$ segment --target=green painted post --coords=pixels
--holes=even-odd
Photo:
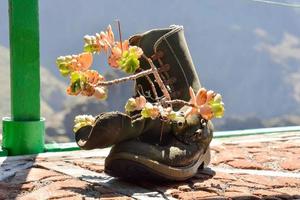
[[[40,71],[39,48],[39,29],[38,6],[38,0],[9,0],[10,47],[11,101],[11,118],[3,118],[3,142],[2,147],[7,150],[8,155],[36,154],[44,151],[44,120],[40,118]]]

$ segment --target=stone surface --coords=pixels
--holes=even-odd
[[[280,164],[281,168],[285,170],[293,171],[297,171],[295,170],[299,171],[300,167],[300,157],[298,157],[298,156],[294,158],[291,155],[290,158],[285,160],[281,163]]]
[[[28,199],[32,200],[37,199],[103,199],[108,200],[117,199],[121,200],[134,199],[207,199],[211,200],[230,199],[300,199],[300,132],[286,133],[255,136],[248,136],[214,140],[211,147],[212,153],[212,163],[209,167],[199,172],[195,177],[183,182],[139,182],[129,183],[109,176],[104,173],[104,159],[109,151],[107,149],[101,150],[69,152],[47,153],[36,156],[31,156],[0,158],[0,199]]]
[[[254,161],[252,161],[244,159],[236,159],[234,160],[233,160],[229,162],[227,162],[227,164],[235,168],[246,169],[264,169],[264,168],[261,164]]]
[[[247,141],[244,140],[239,143],[235,141],[233,142],[225,142],[221,143],[215,147],[212,147],[212,166],[232,167],[242,169],[270,170],[279,171],[300,172],[300,139],[296,132],[286,137],[277,136],[261,135]]]

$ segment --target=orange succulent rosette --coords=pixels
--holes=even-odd
[[[199,90],[196,95],[191,87],[189,89],[190,96],[191,98],[190,103],[194,105],[194,107],[190,107],[185,113],[185,116],[187,116],[195,114],[201,115],[204,119],[209,120],[215,117],[219,118],[223,116],[224,112],[224,105],[220,94],[218,94],[211,90],[208,91],[204,88],[199,89]]]

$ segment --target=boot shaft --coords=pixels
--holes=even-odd
[[[193,63],[185,38],[183,28],[182,26],[173,25],[168,28],[151,30],[142,34],[131,37],[130,42],[132,45],[136,45],[142,48],[146,56],[152,59],[155,65],[158,69],[160,75],[170,94],[172,99],[180,99],[188,101],[190,99],[189,92],[190,85],[196,92],[201,87],[200,82]],[[144,76],[136,81],[136,95],[144,95],[148,101],[154,101],[153,95],[150,84]],[[141,61],[141,69],[149,69],[150,67],[147,61],[142,58]],[[153,80],[155,78],[151,75],[149,76],[155,85],[159,96],[163,95],[157,84]]]

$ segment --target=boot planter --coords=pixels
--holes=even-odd
[[[94,36],[85,36],[84,52],[78,55],[59,57],[56,62],[62,75],[70,77],[70,85],[67,90],[68,94],[75,95],[93,96],[102,100],[107,97],[107,89],[110,85],[117,84],[130,80],[135,80],[135,95],[129,99],[125,106],[125,113],[119,112],[110,112],[102,113],[95,117],[84,115],[76,117],[74,129],[76,142],[80,148],[85,149],[103,148],[113,146],[105,162],[105,172],[112,176],[131,179],[185,180],[195,175],[198,169],[207,165],[210,160],[210,154],[209,145],[213,136],[213,127],[210,119],[224,116],[224,106],[221,95],[201,87],[200,83],[187,46],[182,26],[173,25],[168,28],[151,30],[144,33],[132,36],[129,40],[115,41],[114,35],[110,26],[103,32]],[[119,79],[107,81],[96,71],[90,69],[93,59],[93,53],[105,52],[109,54],[108,64],[112,67],[123,71],[129,75]]]

